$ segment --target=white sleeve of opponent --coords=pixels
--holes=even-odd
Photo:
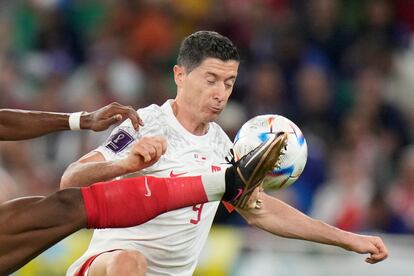
[[[121,159],[126,158],[133,144],[139,140],[144,136],[150,135],[151,136],[159,134],[160,123],[158,119],[157,121],[159,111],[155,107],[154,105],[141,109],[137,111],[140,117],[143,121],[145,125],[142,127],[140,127],[138,131],[135,130],[130,120],[130,119],[125,120],[124,122],[113,130],[110,135],[102,145],[94,150],[100,153],[104,156],[105,160],[117,160]]]
[[[104,156],[105,160],[113,160],[125,158],[134,142],[139,139],[139,134],[134,128],[130,120],[128,118],[120,125],[113,130],[110,135],[102,145],[98,147],[95,151],[100,152]]]

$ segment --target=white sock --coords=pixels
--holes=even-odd
[[[204,175],[201,176],[202,182],[203,185],[207,196],[209,201],[219,201],[222,197],[225,191],[225,172],[226,170],[218,172],[217,172]]]

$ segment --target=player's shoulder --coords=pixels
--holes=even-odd
[[[150,122],[152,123],[163,119],[165,114],[164,113],[162,107],[156,104],[152,104],[142,108],[141,108],[137,110],[138,114],[140,117],[144,122],[144,125],[146,122]]]
[[[147,106],[137,109],[138,114],[141,116],[147,116],[151,114],[157,113],[161,113],[162,111],[161,106],[160,106],[156,104],[151,104]]]

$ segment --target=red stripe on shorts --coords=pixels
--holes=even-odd
[[[121,249],[112,249],[114,250],[105,251],[98,254],[92,256],[85,261],[81,267],[75,274],[75,276],[86,276],[86,274],[85,274],[90,267],[94,260],[99,256],[105,253],[112,252]]]

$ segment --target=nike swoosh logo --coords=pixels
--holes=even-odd
[[[171,178],[176,177],[189,173],[188,172],[178,173],[174,173],[173,170],[170,172],[170,177],[173,177]]]
[[[243,189],[239,188],[238,189],[238,194],[230,201],[236,200],[240,197],[243,192]]]
[[[149,197],[152,195],[151,191],[148,185],[147,179],[145,176],[145,182],[146,194],[145,192],[144,196]]]

